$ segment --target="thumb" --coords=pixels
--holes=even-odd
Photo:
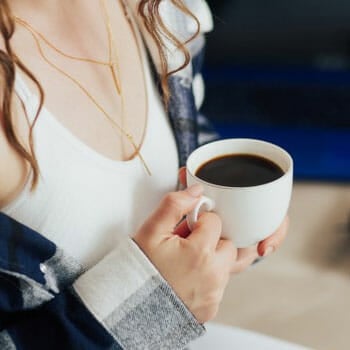
[[[166,195],[161,202],[159,206],[147,220],[143,227],[143,232],[151,232],[159,236],[167,236],[172,235],[175,227],[185,215],[191,211],[194,208],[203,192],[203,189],[201,185],[196,184],[183,191],[173,192]]]

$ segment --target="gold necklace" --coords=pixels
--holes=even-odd
[[[116,129],[120,132],[121,136],[125,136],[134,148],[134,152],[130,159],[136,156],[140,159],[148,175],[152,175],[148,166],[140,151],[142,143],[138,147],[132,135],[124,129],[124,118],[125,105],[123,93],[118,77],[119,68],[117,51],[112,32],[111,23],[105,2],[105,0],[101,0],[106,20],[106,26],[108,34],[109,52],[109,61],[107,62],[100,61],[93,59],[79,57],[67,54],[53,45],[53,44],[27,22],[19,17],[15,16],[15,21],[21,25],[29,31],[35,41],[40,54],[47,64],[66,77],[82,90],[85,94],[101,112],[103,115],[112,125]],[[43,40],[49,47],[65,57],[75,60],[103,65],[110,68],[116,90],[121,99],[122,118],[122,126],[117,123],[97,101],[87,89],[76,79],[67,73],[54,63],[50,61],[44,53],[39,39]],[[129,25],[130,26],[136,43],[137,43],[137,37],[125,3],[121,0],[119,1],[123,9]],[[136,45],[137,47],[139,59],[142,65],[142,58],[139,45]],[[147,90],[145,84],[145,74],[143,74],[144,88],[147,94]],[[146,106],[146,113],[148,109],[147,105]],[[146,104],[148,100],[146,95]]]
[[[94,59],[75,56],[64,52],[51,43],[47,38],[28,23],[24,20],[16,16],[14,17],[17,22],[22,25],[26,27],[30,27],[31,31],[37,36],[48,46],[59,54],[67,58],[84,62],[93,63],[95,64],[109,67],[112,73],[117,92],[120,94],[121,87],[117,77],[117,70],[118,66],[117,61],[113,60],[112,47],[112,32],[109,19],[108,12],[107,13],[105,2],[101,1],[103,8],[104,12],[104,16],[108,19],[106,25],[108,36],[108,61],[102,61]],[[115,51],[114,57],[117,57],[117,52]],[[123,3],[123,8],[125,5]]]

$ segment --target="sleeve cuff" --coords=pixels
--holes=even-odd
[[[124,349],[183,349],[188,343],[201,335],[205,332],[205,328],[197,322],[195,318],[135,243],[127,237],[109,254],[95,266],[78,278],[74,284],[74,289],[87,307],[114,337]]]

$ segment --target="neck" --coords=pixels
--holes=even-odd
[[[62,0],[10,0],[9,3],[11,7],[16,8],[29,8],[33,11],[51,11],[59,9],[67,6],[76,8],[75,7],[80,3],[84,3],[84,1],[78,0],[68,0],[70,1]]]
[[[96,14],[99,14],[100,10],[100,2],[97,0],[90,1],[82,0],[9,0],[12,12],[16,16],[26,21],[42,31],[52,38],[52,35],[69,37],[81,32],[81,28],[89,28],[89,26],[96,24]]]
[[[106,29],[104,25],[101,10],[101,5],[99,0],[85,1],[87,0],[7,0],[11,2],[11,8],[13,15],[21,19],[41,34],[57,47],[64,51],[76,56],[97,57],[91,52],[93,47],[99,51],[104,52],[108,44],[106,37]],[[27,35],[28,40],[33,38],[27,33],[27,29],[20,25],[16,25],[16,29],[13,41],[16,42],[16,37],[23,39],[23,35]],[[105,61],[105,58],[98,57],[98,61]],[[94,43],[92,47],[90,38],[94,38]],[[18,39],[17,44],[22,45]]]
[[[9,4],[14,15],[27,19],[31,19],[50,18],[50,22],[61,21],[69,14],[75,13],[78,18],[80,13],[84,12],[84,8],[85,9],[92,3],[91,1],[73,0],[9,0]]]

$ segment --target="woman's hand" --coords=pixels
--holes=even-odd
[[[269,246],[274,250],[281,244],[286,234],[287,220],[277,232],[256,246],[243,249],[236,249],[231,241],[221,238],[221,219],[214,213],[205,213],[201,214],[191,233],[185,220],[181,219],[194,208],[202,194],[203,188],[199,185],[195,185],[183,191],[169,193],[162,201],[159,206],[133,237],[134,240],[167,281],[200,323],[204,323],[214,318],[217,312],[230,276],[243,271],[247,268],[260,256],[264,256],[270,251]],[[184,168],[181,168],[179,176],[182,183],[186,185]]]
[[[216,314],[231,273],[235,271],[235,263],[237,256],[237,251],[230,240],[220,239],[221,233],[221,221],[215,213],[206,213],[201,215],[192,232],[188,234],[186,238],[182,237],[183,231],[188,230],[184,221],[178,225],[182,218],[194,208],[202,193],[202,188],[199,184],[185,190],[168,194],[162,201],[159,206],[134,236],[134,240],[147,256],[200,323],[204,323],[212,319]]]
[[[270,236],[258,244],[256,248],[255,246],[248,248],[238,249],[238,260],[245,259],[243,260],[250,259],[255,255],[255,258],[259,257],[265,257],[269,255],[279,248],[285,239],[288,231],[289,223],[289,219],[287,216],[278,229]],[[187,183],[186,182],[186,168],[182,167],[179,171],[179,178],[182,185],[186,187]],[[254,261],[255,259],[251,260]]]

